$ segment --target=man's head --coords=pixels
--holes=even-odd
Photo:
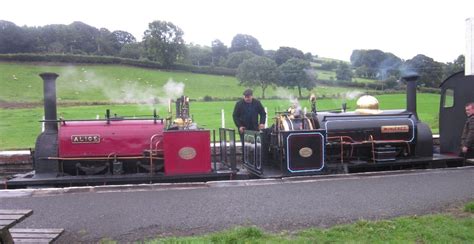
[[[253,98],[253,91],[250,89],[246,89],[243,93],[243,98],[246,103],[251,103]]]
[[[468,117],[469,116],[474,115],[474,102],[473,102],[466,104],[465,109],[465,111]]]

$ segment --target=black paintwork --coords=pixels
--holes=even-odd
[[[460,144],[463,127],[467,117],[465,113],[465,105],[469,102],[474,102],[474,76],[465,76],[463,71],[461,71],[452,75],[442,82],[440,86],[441,90],[440,112],[439,119],[440,149],[441,153],[446,153],[459,154],[460,150]],[[450,104],[447,97],[448,90],[454,91],[454,102],[452,107],[446,105]]]

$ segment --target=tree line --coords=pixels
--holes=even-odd
[[[0,20],[0,53],[51,53],[111,56],[159,62],[165,67],[172,67],[177,63],[198,66],[225,67],[237,70],[237,77],[243,86],[261,87],[263,96],[266,89],[271,86],[297,87],[301,98],[301,89],[311,90],[316,86],[317,76],[316,70],[313,66],[319,64],[318,69],[335,71],[337,81],[351,81],[355,77],[379,80],[387,88],[392,88],[399,85],[398,81],[403,74],[409,72],[416,72],[421,76],[420,83],[427,87],[437,87],[444,78],[464,68],[464,56],[460,56],[451,63],[440,63],[427,56],[420,54],[409,60],[403,60],[391,53],[387,53],[380,50],[354,50],[350,58],[350,63],[334,61],[320,61],[315,54],[307,53],[292,47],[281,47],[277,50],[264,50],[257,39],[251,35],[243,34],[235,35],[229,48],[219,38],[212,41],[211,46],[202,46],[191,43],[187,45],[183,38],[184,30],[170,22],[164,21],[154,21],[149,23],[142,40],[138,41],[132,34],[122,30],[110,31],[104,27],[99,29],[81,22],[74,22],[68,25],[48,25],[40,27],[20,27],[9,21]]]

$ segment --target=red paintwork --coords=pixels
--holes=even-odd
[[[184,130],[180,131],[168,131],[164,132],[164,167],[165,175],[190,174],[209,173],[211,169],[210,134],[209,130]],[[187,153],[188,156],[194,153],[196,154],[191,159],[184,159],[180,156],[180,152],[183,148],[187,149],[192,148],[193,153]]]
[[[144,150],[150,150],[150,138],[156,134],[163,135],[164,125],[159,121],[155,122],[152,120],[111,120],[109,125],[106,121],[74,121],[61,123],[59,130],[59,157],[106,157],[114,153],[118,156],[139,156],[143,155]],[[87,135],[100,135],[100,143],[79,143],[73,144],[72,141],[73,136],[84,136]],[[163,149],[163,143],[158,143],[158,149]],[[154,140],[155,144],[158,140],[162,140],[162,135]]]

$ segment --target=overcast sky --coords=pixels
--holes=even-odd
[[[39,26],[50,24],[69,24],[75,21],[81,21],[97,28],[105,27],[111,31],[118,30],[129,31],[140,41],[149,23],[155,20],[169,21],[180,27],[185,33],[184,38],[186,42],[210,46],[213,39],[219,39],[230,48],[232,38],[237,34],[249,34],[258,39],[263,48],[276,50],[281,46],[289,46],[324,57],[349,60],[353,49],[379,49],[386,52],[390,52],[405,60],[413,57],[418,54],[423,54],[442,62],[451,62],[459,55],[465,53],[465,19],[474,17],[474,0],[439,0],[435,1],[411,0],[288,0],[284,1],[244,0],[167,0],[117,0],[113,1],[95,0],[68,1],[64,0],[3,0],[0,6],[0,19],[13,22],[18,25]]]

